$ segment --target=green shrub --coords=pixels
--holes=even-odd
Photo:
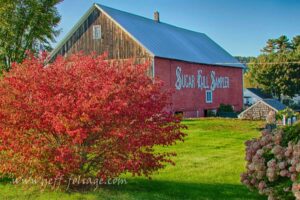
[[[283,119],[283,116],[287,117],[285,118],[290,118],[295,117],[299,118],[299,114],[297,113],[292,109],[288,107],[286,109],[282,110],[277,113],[277,119]]]
[[[220,105],[218,109],[218,113],[223,112],[234,112],[232,105],[226,104],[220,104]]]
[[[207,113],[207,117],[216,117],[216,112],[212,110],[208,110]]]
[[[217,112],[217,116],[221,117],[232,118],[237,118],[237,114],[234,111],[233,107],[231,105],[227,104],[220,104],[220,105]]]

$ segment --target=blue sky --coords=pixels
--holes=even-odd
[[[195,31],[205,33],[230,53],[233,55],[248,56],[257,56],[268,38],[276,38],[284,34],[291,38],[296,35],[300,35],[300,0],[204,0],[109,0],[65,0],[57,6],[62,18],[62,20],[58,28],[63,29],[56,41],[60,41],[93,3],[98,3],[146,17],[153,18],[153,12],[157,9],[160,13],[161,21],[174,25]]]

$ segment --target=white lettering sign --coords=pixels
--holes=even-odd
[[[208,84],[208,80],[206,76],[202,75],[202,70],[198,70],[197,77],[197,81],[198,89],[207,89],[209,88]]]
[[[210,71],[210,76],[203,75],[203,71],[198,69],[197,74],[197,79],[194,78],[196,77],[192,74],[184,74],[181,68],[181,67],[178,66],[176,70],[176,81],[175,86],[177,90],[179,90],[187,88],[197,88],[202,90],[203,89],[209,89],[213,91],[216,89],[220,88],[221,89],[225,88],[229,88],[229,77],[219,76],[216,75],[215,71]],[[209,77],[210,79],[210,86],[209,83]],[[194,82],[197,81],[197,84]]]
[[[184,74],[182,73],[182,69],[179,67],[177,67],[176,72],[176,76],[177,78],[175,86],[177,90],[180,90],[186,88],[195,88],[195,79],[194,75],[190,75]]]

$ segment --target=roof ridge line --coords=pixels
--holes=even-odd
[[[181,27],[171,24],[165,22],[161,22],[161,20],[159,23],[155,22],[156,21],[152,19],[147,17],[132,13],[131,13],[128,11],[126,11],[110,7],[102,4],[96,3],[95,2],[96,7],[98,5],[100,7],[104,7],[115,10],[119,12],[123,12],[127,14],[142,18],[153,22],[154,23],[166,25],[171,27],[181,29],[189,32],[193,32],[198,34],[202,34],[206,35],[205,33],[196,31]]]

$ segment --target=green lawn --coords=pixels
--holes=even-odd
[[[183,122],[190,128],[186,132],[188,135],[184,143],[179,143],[172,147],[167,148],[168,151],[175,151],[178,155],[174,159],[176,166],[169,166],[153,175],[152,181],[142,177],[127,177],[128,184],[122,186],[106,187],[94,192],[84,193],[73,193],[69,194],[61,192],[42,192],[32,189],[23,190],[20,186],[15,186],[8,184],[0,184],[0,199],[44,199],[60,199],[75,199],[81,200],[86,199],[141,199],[145,200],[160,199],[176,199],[180,200],[187,199],[207,199],[211,200],[222,199],[265,199],[254,192],[250,192],[246,187],[240,184],[239,179],[240,174],[244,169],[244,142],[259,135],[259,129],[263,124],[260,122],[255,122],[225,119],[202,119],[200,120],[187,120]]]

